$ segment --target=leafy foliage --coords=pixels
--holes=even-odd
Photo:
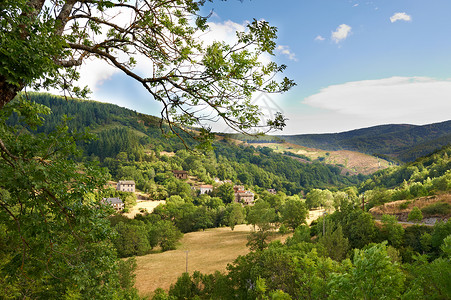
[[[79,78],[78,67],[92,59],[102,59],[142,85],[154,100],[162,103],[161,116],[168,126],[163,128],[178,135],[177,128],[201,140],[212,138],[207,121],[222,119],[232,128],[240,132],[252,133],[254,128],[279,129],[285,127],[285,118],[278,112],[273,119],[263,124],[259,107],[251,103],[252,94],[257,92],[278,93],[287,91],[296,84],[287,77],[276,81],[276,76],[284,71],[286,66],[274,62],[262,63],[261,55],[273,55],[277,29],[263,20],[250,22],[243,32],[237,32],[235,42],[230,45],[223,42],[215,42],[207,45],[199,38],[200,34],[208,29],[207,18],[198,15],[204,0],[138,1],[132,5],[129,1],[53,1],[50,6],[45,1],[31,0],[3,1],[0,7],[2,13],[0,37],[0,108],[10,101],[25,87],[31,85],[36,88],[57,88],[79,96],[86,96],[88,88],[75,87],[72,83]],[[149,65],[150,74],[143,75],[136,67],[143,63]],[[196,125],[201,128],[199,135],[187,130],[186,126]]]
[[[423,218],[423,216],[420,209],[419,208],[415,206],[411,211],[408,216],[408,221],[420,222]]]
[[[120,285],[115,251],[110,241],[114,237],[107,218],[111,211],[100,202],[101,196],[95,197],[94,191],[102,188],[106,180],[103,171],[94,164],[80,165],[70,158],[77,155],[75,140],[84,137],[76,133],[68,133],[67,127],[64,123],[54,131],[47,134],[31,134],[20,126],[12,127],[6,125],[6,120],[14,110],[19,116],[20,120],[30,128],[36,128],[42,121],[43,113],[48,113],[48,108],[25,101],[19,101],[0,109],[1,156],[0,161],[0,227],[2,231],[2,258],[0,262],[0,277],[3,284],[12,288],[6,293],[9,297],[51,298],[72,297],[107,299],[131,296],[135,293],[129,287],[122,289]]]

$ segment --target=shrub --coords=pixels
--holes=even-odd
[[[410,203],[411,205],[411,201],[407,201],[405,202],[400,204],[399,207],[401,209],[407,209],[409,205]]]
[[[444,202],[438,202],[427,206],[421,209],[422,213],[426,216],[441,215],[446,215],[451,213],[451,204]]]
[[[423,218],[423,216],[421,211],[416,205],[409,214],[407,220],[410,221],[417,222],[421,222]]]

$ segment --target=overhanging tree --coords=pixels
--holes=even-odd
[[[204,45],[199,37],[202,32],[208,30],[207,18],[199,15],[199,10],[206,0],[113,0],[5,0],[0,5],[0,108],[10,101],[23,89],[28,86],[39,88],[58,88],[77,96],[86,96],[88,89],[71,85],[78,77],[77,68],[92,58],[104,60],[140,83],[149,93],[151,98],[164,104],[161,113],[162,121],[167,123],[172,131],[176,127],[191,132],[179,124],[201,126],[201,137],[210,137],[209,121],[223,120],[234,130],[247,133],[254,132],[253,128],[280,129],[285,125],[285,118],[279,113],[265,124],[261,124],[261,114],[258,107],[250,102],[254,92],[280,93],[288,90],[295,84],[287,78],[277,80],[276,75],[284,70],[285,66],[273,62],[263,63],[261,57],[266,54],[273,55],[277,30],[265,21],[251,21],[244,32],[237,32],[236,43],[231,45],[221,42]],[[142,74],[135,68],[138,61],[144,61],[150,65],[149,74]]]
[[[58,299],[121,299],[137,295],[127,287],[120,286],[118,264],[115,251],[110,242],[113,236],[107,217],[113,212],[100,202],[102,195],[95,196],[95,192],[101,190],[106,182],[105,173],[94,165],[81,166],[69,158],[77,154],[75,141],[79,135],[68,133],[65,124],[49,134],[33,134],[28,132],[41,123],[43,114],[49,111],[46,107],[24,101],[12,103],[0,111],[0,135],[2,139],[0,146],[0,241],[1,248],[0,263],[0,294],[5,299],[27,298]],[[5,124],[12,111],[20,114],[23,126],[12,127]]]
[[[0,176],[0,244],[9,246],[3,249],[0,264],[1,286],[9,287],[10,297],[52,298],[123,299],[127,290],[118,286],[116,257],[111,245],[111,231],[106,221],[109,212],[100,207],[99,199],[95,200],[90,196],[96,190],[101,190],[105,180],[97,168],[80,166],[70,159],[74,154],[74,136],[68,134],[65,125],[50,135],[37,137],[29,133],[28,129],[39,124],[45,109],[25,101],[11,102],[25,87],[61,89],[74,96],[86,96],[89,90],[74,85],[79,76],[77,68],[93,59],[104,60],[142,84],[152,99],[163,103],[162,122],[166,122],[172,131],[177,126],[191,133],[179,124],[201,126],[201,137],[211,137],[207,121],[222,119],[231,127],[242,132],[250,132],[261,123],[258,108],[250,102],[252,94],[259,91],[272,93],[287,91],[294,83],[286,78],[276,82],[276,75],[284,70],[285,66],[272,63],[262,64],[261,55],[272,54],[275,47],[276,29],[264,21],[254,21],[248,25],[246,32],[237,33],[237,43],[231,46],[219,41],[205,47],[198,37],[201,32],[207,30],[206,19],[197,15],[204,0],[135,0],[2,0],[0,4]],[[26,126],[16,129],[5,124],[12,110],[23,115]],[[275,119],[267,122],[267,129],[284,127],[284,117],[278,113]],[[140,74],[134,66],[143,58],[150,64],[149,74]]]

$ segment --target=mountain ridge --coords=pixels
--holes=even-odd
[[[451,143],[451,120],[447,121],[424,125],[398,124],[391,124],[381,125],[338,133],[320,134],[282,135],[277,135],[277,137],[294,144],[307,147],[317,148],[325,150],[347,150],[356,151],[372,155],[376,154],[386,156],[406,162],[412,161],[421,156],[432,152],[441,147]],[[417,149],[413,154],[412,149]]]

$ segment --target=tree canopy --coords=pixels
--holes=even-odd
[[[250,22],[244,32],[237,32],[235,43],[231,45],[216,41],[210,44],[204,44],[199,36],[208,29],[207,18],[198,14],[205,0],[171,0],[167,1],[121,0],[116,1],[102,0],[7,0],[0,3],[0,108],[10,101],[25,87],[62,89],[72,95],[85,96],[89,90],[72,84],[80,77],[77,68],[93,59],[102,59],[137,81],[148,91],[152,99],[163,103],[161,118],[169,124],[170,129],[184,125],[195,125],[201,128],[200,136],[208,138],[210,129],[207,122],[222,119],[232,128],[240,132],[251,132],[253,128],[263,126],[267,129],[283,128],[285,119],[280,113],[273,119],[262,125],[259,108],[250,101],[254,92],[278,93],[289,90],[295,83],[286,77],[280,80],[275,76],[287,67],[273,62],[263,63],[262,55],[273,55],[277,29],[263,20]],[[149,64],[149,74],[142,74],[136,68],[137,64]]]

